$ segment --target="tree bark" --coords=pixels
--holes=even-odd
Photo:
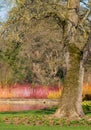
[[[79,118],[84,116],[84,115],[81,104],[82,100],[82,87],[84,71],[83,64],[81,58],[81,52],[77,46],[75,46],[80,44],[77,40],[77,39],[79,36],[77,34],[77,28],[79,20],[77,9],[78,8],[79,10],[79,0],[68,0],[68,9],[67,14],[68,18],[67,20],[67,24],[65,28],[64,44],[65,44],[68,56],[64,56],[66,57],[66,62],[67,72],[64,83],[63,93],[59,103],[59,109],[56,111],[55,116],[60,118],[62,117],[75,118]]]
[[[82,62],[80,62],[80,58],[78,53],[74,53],[74,54],[70,52],[69,61],[69,68],[67,72],[67,73],[64,83],[63,93],[61,99],[60,98],[59,109],[56,111],[55,116],[58,117],[64,117],[73,118],[71,119],[76,118],[83,117],[84,115],[81,104],[82,100],[82,86],[83,80],[84,68],[82,66]],[[71,49],[73,49],[72,47]]]

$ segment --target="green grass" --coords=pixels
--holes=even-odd
[[[87,118],[85,119],[78,120],[68,121],[65,119],[61,119],[51,118],[51,119],[49,118],[51,114],[53,114],[56,110],[56,108],[47,108],[49,109],[39,110],[26,111],[16,112],[0,112],[0,130],[74,130],[72,129],[77,130],[90,130],[91,128],[91,121],[88,121]],[[87,117],[91,118],[91,113],[89,113],[91,112],[87,113]]]
[[[27,126],[19,125],[21,126],[11,125],[0,125],[0,130],[91,130],[91,126],[79,126],[81,127],[76,126],[72,127],[73,126],[69,127],[71,126],[64,127],[54,126],[51,127],[47,126]]]
[[[49,115],[55,113],[55,112],[57,108],[55,107],[51,108],[46,109],[48,108],[41,110],[32,110],[22,111],[8,112],[0,112],[0,118],[4,116],[11,117],[17,116],[21,117],[24,116],[37,115]],[[87,112],[86,111],[86,115],[91,116],[91,111]]]
[[[52,107],[54,108],[50,108],[41,110],[32,110],[28,111],[30,110],[26,111],[21,111],[17,112],[19,111],[11,112],[0,112],[0,118],[3,116],[12,117],[17,116],[21,116],[19,117],[24,116],[28,115],[26,116],[34,115],[48,115],[52,114],[56,111],[56,107]]]

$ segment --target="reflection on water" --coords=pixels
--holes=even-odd
[[[13,111],[18,111],[31,110],[38,110],[46,108],[45,105],[35,105],[21,104],[0,104],[0,112]]]

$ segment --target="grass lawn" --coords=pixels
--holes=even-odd
[[[91,126],[72,126],[74,127],[70,126],[61,127],[59,126],[51,126],[53,127],[47,126],[28,126],[18,125],[20,126],[12,125],[7,125],[3,124],[5,125],[0,125],[0,130],[91,130]]]
[[[49,109],[39,110],[24,111],[20,112],[0,112],[0,130],[91,130],[91,120],[88,120],[88,118],[91,119],[91,114],[90,111],[87,115],[87,117],[80,120],[72,120],[70,121],[66,119],[59,119],[53,118],[49,118],[51,114],[53,114],[55,112],[56,108],[47,108]]]

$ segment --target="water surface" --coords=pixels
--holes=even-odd
[[[46,108],[46,106],[44,105],[37,105],[23,104],[0,104],[0,112],[6,112],[19,111],[33,110],[38,110]]]

